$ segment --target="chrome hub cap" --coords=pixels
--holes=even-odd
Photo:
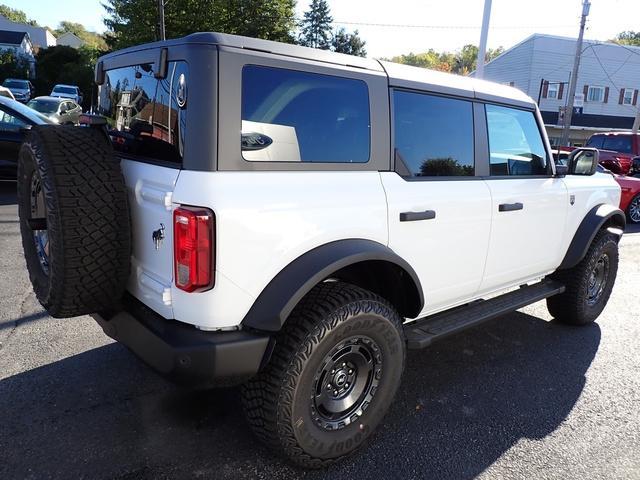
[[[632,201],[629,206],[629,216],[631,220],[635,223],[640,223],[640,195],[637,195]]]

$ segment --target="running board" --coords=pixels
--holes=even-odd
[[[529,286],[523,286],[516,290],[488,300],[481,300],[427,317],[418,320],[405,326],[405,335],[409,349],[420,349],[429,346],[432,342],[516,310],[530,304],[565,291],[565,286],[557,281],[545,280]]]

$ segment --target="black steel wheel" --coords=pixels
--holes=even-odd
[[[277,337],[271,360],[263,370],[243,387],[243,404],[249,424],[260,439],[296,464],[308,468],[321,467],[347,456],[362,446],[370,438],[387,411],[399,386],[405,358],[405,343],[401,319],[396,311],[387,301],[368,291],[343,282],[326,282],[315,287],[294,310]]]

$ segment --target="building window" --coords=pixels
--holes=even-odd
[[[625,105],[632,105],[633,100],[634,90],[625,88],[623,91],[622,104]]]
[[[604,87],[600,86],[588,86],[587,101],[590,102],[603,102],[604,98]]]
[[[547,98],[553,99],[557,99],[558,97],[559,83],[551,83],[551,81],[548,85],[547,96]]]

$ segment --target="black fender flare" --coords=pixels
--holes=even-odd
[[[592,208],[583,219],[576,232],[561,264],[557,269],[568,269],[573,267],[579,263],[585,256],[595,236],[605,224],[611,220],[612,225],[609,227],[610,231],[620,237],[626,225],[626,218],[624,214],[620,209],[611,205],[601,204]]]
[[[418,315],[424,304],[424,294],[417,274],[407,262],[386,246],[374,241],[363,239],[347,239],[332,242],[319,246],[305,253],[290,263],[275,276],[259,295],[242,322],[242,326],[265,331],[279,331],[293,309],[299,302],[313,287],[344,267],[361,262],[373,260],[389,262],[398,266],[408,274],[416,287],[419,298],[419,305],[413,315]]]

